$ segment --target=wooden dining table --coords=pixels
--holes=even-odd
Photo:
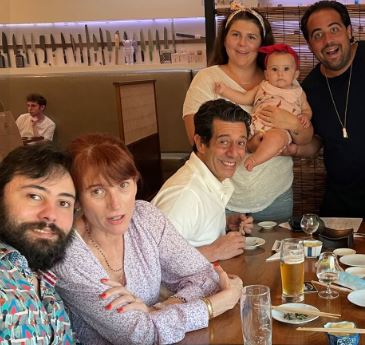
[[[227,273],[236,274],[242,279],[244,286],[257,284],[269,286],[270,288],[272,305],[282,305],[281,292],[280,261],[267,262],[266,259],[273,254],[272,249],[275,240],[293,237],[308,237],[303,233],[296,233],[284,228],[277,226],[271,230],[263,230],[256,226],[251,236],[262,237],[265,241],[264,245],[252,250],[247,250],[239,256],[219,263]],[[341,314],[339,319],[320,317],[306,324],[296,325],[280,322],[273,319],[272,324],[272,345],[291,345],[295,344],[312,345],[328,344],[326,333],[297,331],[297,326],[310,327],[322,327],[326,322],[347,321],[355,322],[357,328],[365,328],[365,308],[355,305],[348,301],[346,292],[340,292],[340,296],[336,299],[328,300],[319,297],[317,292],[305,293],[304,303],[317,307],[320,311]],[[188,333],[184,339],[178,344],[243,344],[240,316],[239,303],[233,309],[211,320],[208,328]],[[317,280],[315,269],[316,258],[305,258],[305,281]],[[365,237],[355,237],[353,248],[359,253],[365,253]],[[365,233],[365,223],[361,223],[359,232]],[[365,345],[365,335],[360,335],[360,344]],[[318,287],[319,291],[326,288]]]

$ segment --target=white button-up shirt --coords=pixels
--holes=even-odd
[[[196,154],[192,153],[188,161],[172,176],[167,180],[152,202],[156,206],[162,210],[185,239],[192,245],[196,247],[210,244],[225,233],[226,225],[225,208],[233,192],[233,186],[228,178],[222,182],[218,180]]]

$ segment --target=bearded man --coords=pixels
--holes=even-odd
[[[9,153],[0,165],[0,343],[9,344],[16,343],[39,344],[73,344],[70,322],[62,301],[55,290],[56,277],[49,269],[63,258],[64,251],[70,239],[75,201],[75,188],[69,172],[69,159],[63,153],[56,150],[48,143],[20,147]]]

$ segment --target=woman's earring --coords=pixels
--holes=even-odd
[[[74,210],[74,214],[79,214],[82,210],[83,209],[79,206],[76,206]]]

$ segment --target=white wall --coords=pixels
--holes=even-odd
[[[30,23],[76,21],[111,20],[134,19],[165,18],[189,17],[204,16],[204,0],[0,0],[0,23]]]

